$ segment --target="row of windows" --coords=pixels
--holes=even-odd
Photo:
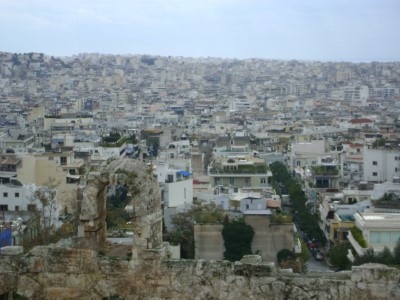
[[[28,204],[27,206],[27,210],[30,211],[36,211],[36,205],[34,204]],[[8,211],[9,209],[8,210],[8,205],[0,205],[0,211]],[[15,207],[15,211],[19,211],[20,210],[20,206],[16,205]]]
[[[231,177],[230,179],[229,177],[229,184],[233,185],[235,181],[235,178]],[[215,177],[215,183],[216,185],[220,184],[220,179],[219,177]],[[266,184],[266,178],[260,178],[260,184]],[[250,177],[247,177],[244,179],[246,184],[249,184],[250,182]]]
[[[371,231],[370,234],[370,241],[371,243],[382,244],[395,244],[400,238],[400,232],[377,231]]]
[[[14,194],[15,198],[19,198],[20,195],[19,192],[15,192]],[[3,192],[3,197],[6,198],[8,197],[8,192]]]
[[[378,172],[372,172],[372,176],[378,176]],[[395,171],[396,172],[400,171],[399,170],[396,166]]]

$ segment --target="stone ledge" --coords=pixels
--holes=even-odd
[[[0,254],[3,255],[7,255],[12,256],[19,255],[23,253],[23,247],[21,246],[7,246],[0,248]]]

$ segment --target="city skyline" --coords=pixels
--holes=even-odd
[[[81,53],[128,54],[144,54],[170,56],[236,58],[289,59],[331,61],[369,62],[374,61],[400,61],[399,42],[395,37],[400,24],[400,19],[396,16],[400,10],[400,2],[392,0],[376,1],[319,1],[315,0],[299,1],[220,0],[190,1],[177,0],[165,1],[158,0],[140,1],[78,1],[74,0],[66,2],[45,0],[31,1],[22,0],[16,1],[0,0],[0,38],[2,42],[0,50],[19,53],[40,52],[57,56],[68,56]]]

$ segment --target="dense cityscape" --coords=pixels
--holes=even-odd
[[[34,52],[22,54],[0,51],[0,252],[20,255],[44,244],[67,248],[84,245],[110,257],[135,259],[135,244],[148,249],[156,249],[159,229],[164,243],[169,243],[166,257],[177,260],[236,261],[271,264],[285,272],[301,273],[345,271],[365,263],[377,263],[392,267],[400,264],[400,62],[378,62],[364,63],[288,60],[200,58],[141,55],[108,55],[93,53],[56,57]],[[100,184],[92,178],[116,173],[102,195]],[[17,293],[32,299],[40,297],[20,288]],[[0,299],[7,299],[12,290],[0,289]],[[157,229],[138,225],[140,217],[143,224],[157,224]],[[120,169],[125,162],[130,169]],[[144,200],[146,192],[152,201]],[[103,233],[107,241],[98,238]]]

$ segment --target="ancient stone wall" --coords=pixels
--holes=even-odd
[[[130,159],[122,159],[113,161],[109,164],[104,172],[110,177],[109,185],[114,185],[123,180],[125,180],[128,187],[128,190],[132,197],[134,211],[133,216],[132,226],[134,234],[134,246],[132,251],[132,255],[137,256],[141,250],[155,248],[161,245],[162,241],[162,222],[161,199],[158,184],[153,175],[152,169],[148,166],[140,162]]]
[[[143,251],[139,261],[110,258],[98,255],[96,251],[88,249],[65,248],[48,246],[38,246],[28,254],[0,255],[0,295],[12,291],[31,299],[106,299],[112,296],[118,296],[125,299],[299,299],[400,299],[400,270],[376,264],[369,264],[358,267],[353,267],[352,271],[333,273],[310,273],[306,275],[283,273],[275,269],[274,264],[254,263],[256,264],[234,263],[223,261],[188,260],[165,260],[168,248],[162,246],[155,249]]]

